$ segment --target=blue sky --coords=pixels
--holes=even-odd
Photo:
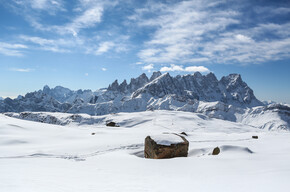
[[[199,71],[205,74],[211,71],[219,78],[230,73],[240,73],[259,99],[290,103],[290,3],[286,1],[227,1],[214,1],[200,0],[186,1],[164,0],[160,1],[106,0],[9,0],[0,0],[0,82],[0,97],[14,97],[20,94],[40,89],[45,85],[52,87],[59,85],[73,89],[96,89],[106,87],[115,79],[121,80],[137,76],[144,72],[149,75],[154,71],[169,72],[173,75],[191,73]]]

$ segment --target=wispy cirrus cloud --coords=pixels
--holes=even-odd
[[[143,43],[143,49],[139,51],[138,55],[141,61],[145,63],[179,63],[181,64],[198,62],[203,63],[224,63],[245,64],[258,63],[281,59],[290,58],[290,48],[289,39],[290,37],[289,20],[278,22],[274,19],[277,14],[280,16],[289,14],[289,7],[271,7],[271,18],[266,20],[260,19],[260,15],[262,16],[268,8],[262,9],[261,5],[248,7],[246,2],[239,5],[234,5],[234,2],[229,0],[212,2],[212,1],[190,0],[192,1],[180,1],[172,3],[151,3],[142,8],[136,9],[134,14],[128,17],[132,24],[136,24],[141,29],[150,29],[151,31],[148,39]],[[248,15],[250,12],[256,16]],[[260,12],[255,8],[259,7]],[[243,11],[247,8],[248,12]]]
[[[88,9],[83,12],[78,16],[74,18],[71,22],[62,26],[53,26],[52,29],[56,29],[59,33],[70,33],[75,36],[77,36],[80,30],[83,29],[87,28],[94,27],[96,24],[101,22],[101,18],[103,14],[103,7],[99,5]]]
[[[289,40],[290,36],[290,21],[285,17],[290,14],[289,7],[278,4],[274,6],[250,3],[246,0],[238,4],[231,0],[214,1],[208,0],[166,1],[124,2],[117,0],[76,0],[71,4],[62,0],[12,0],[13,3],[5,2],[15,8],[15,12],[23,16],[35,30],[42,34],[38,35],[21,37],[18,44],[30,42],[29,48],[45,50],[53,52],[66,53],[75,51],[98,56],[113,53],[125,52],[133,47],[140,62],[144,65],[152,64],[157,65],[168,64],[192,65],[198,63],[205,65],[210,63],[241,64],[257,63],[290,58]],[[2,50],[2,54],[22,55],[21,49],[15,49],[9,53],[7,50]],[[277,16],[286,18],[279,20],[274,18]],[[136,44],[130,47],[130,43]]]
[[[29,43],[29,48],[35,50],[41,50],[60,53],[68,53],[76,51],[86,54],[102,55],[109,52],[119,53],[127,51],[129,47],[128,42],[129,36],[117,33],[113,30],[108,31],[104,30],[98,30],[98,38],[95,37],[94,31],[87,32],[103,21],[103,15],[106,9],[109,9],[117,5],[120,2],[116,0],[106,0],[102,1],[96,0],[76,0],[72,6],[72,9],[67,7],[68,3],[62,0],[42,0],[38,1],[34,0],[26,0],[22,1],[18,0],[13,0],[12,3],[7,2],[8,5],[13,8],[14,12],[23,16],[33,28],[41,34],[41,36],[19,35],[19,42]],[[52,15],[43,13],[49,10],[62,11],[64,14]],[[48,22],[46,21],[55,20],[57,15],[58,16],[57,20],[62,22]],[[47,10],[43,10],[46,6]]]
[[[232,24],[238,24],[239,20],[236,17],[240,14],[235,11],[220,10],[212,13],[209,10],[212,5],[208,2],[200,1],[183,1],[179,3],[167,5],[158,3],[157,5],[150,5],[146,9],[142,9],[141,12],[137,10],[136,15],[137,21],[140,27],[156,27],[156,31],[152,34],[152,38],[144,44],[145,48],[139,52],[139,57],[146,62],[162,63],[177,62],[187,62],[188,59],[198,58],[202,57],[198,54],[194,54],[200,49],[200,42],[210,33],[223,30],[228,26]],[[157,16],[148,19],[144,19],[143,16],[148,14],[153,11]]]
[[[87,54],[93,54],[98,56],[107,53],[112,53],[112,52],[116,53],[125,52],[128,50],[129,46],[128,42],[129,36],[121,35],[114,35],[108,34],[110,35],[99,37],[99,36],[92,40],[87,43],[91,46],[85,47],[86,51]]]
[[[61,35],[65,35],[70,34],[74,36],[78,36],[79,32],[84,29],[88,29],[94,27],[102,21],[103,12],[107,7],[114,6],[119,2],[106,0],[102,1],[94,0],[83,0],[73,1],[72,8],[73,6],[73,10],[67,10],[68,2],[61,0],[12,0],[12,2],[7,4],[16,12],[24,17],[30,24],[34,28],[38,30],[48,32],[57,33]],[[63,21],[58,24],[47,23],[48,18],[42,13],[45,12],[51,15],[52,19],[57,16]],[[61,11],[65,14],[56,14]]]
[[[115,45],[115,43],[110,41],[105,41],[107,42],[101,42],[99,45],[99,46],[96,51],[95,54],[100,55],[108,51],[114,47]]]
[[[29,72],[34,71],[34,69],[26,68],[11,68],[8,70],[18,72]]]
[[[23,50],[27,49],[28,47],[26,45],[22,44],[14,44],[12,43],[0,42],[0,54],[2,54],[8,56],[23,56]]]
[[[87,54],[102,55],[108,52],[113,52],[117,53],[122,52],[126,52],[128,49],[127,41],[129,37],[127,36],[120,36],[116,38],[109,37],[107,38],[104,37],[100,38],[73,37],[69,36],[64,38],[49,39],[36,36],[19,35],[18,37],[20,41],[24,43],[29,44],[31,49],[49,51],[59,53],[69,53],[73,50],[77,50],[80,52]],[[107,41],[103,41],[103,39],[111,39]]]
[[[25,12],[29,10],[39,11],[43,11],[53,15],[54,14],[59,11],[66,11],[63,0],[12,0],[11,3],[12,3],[11,5],[19,11],[19,8],[23,9],[20,11],[25,11]]]
[[[21,2],[25,2],[29,3],[32,8],[36,9],[47,10],[49,9],[64,10],[64,8],[63,4],[64,4],[63,0],[27,0],[25,1],[25,0]]]
[[[36,46],[35,49],[40,49],[48,51],[62,53],[66,53],[70,52],[70,48],[75,47],[78,45],[80,45],[79,41],[73,41],[70,39],[49,39],[33,36],[20,35],[19,38],[24,41],[27,42],[34,44]]]
[[[103,6],[101,5],[97,5],[95,6],[87,9],[76,13],[76,15],[70,19],[67,19],[67,22],[63,23],[59,25],[52,25],[46,24],[41,22],[37,16],[31,16],[33,15],[26,16],[27,19],[30,24],[36,29],[41,31],[45,31],[55,33],[62,35],[66,35],[69,34],[75,36],[76,38],[81,30],[90,28],[94,27],[99,23],[102,21],[103,10]]]

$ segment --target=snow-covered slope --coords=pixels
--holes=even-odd
[[[242,117],[239,121],[243,123],[264,129],[270,130],[281,129],[289,130],[290,129],[289,124],[290,126],[290,107],[289,105],[275,104],[270,104],[270,105],[262,107],[256,107],[248,109],[247,110],[242,116]]]
[[[175,108],[168,108],[168,110],[175,111],[187,111],[196,113],[202,115],[207,118],[215,118],[234,122],[238,122],[243,124],[252,126],[258,129],[275,130],[289,130],[290,120],[290,108],[288,105],[274,104],[267,106],[262,106],[251,108],[244,109],[235,107],[230,105],[226,105],[221,102],[198,102],[193,105],[187,107],[181,106],[179,109],[175,104]],[[54,113],[48,112],[26,112],[16,113],[8,112],[3,114],[7,116],[21,119],[60,125],[67,125],[72,123],[89,124],[93,124],[98,123],[104,120],[104,116],[91,116],[87,114]],[[166,103],[166,106],[173,107],[168,103]]]
[[[289,108],[285,105],[279,104],[286,109],[279,107],[273,108],[261,102],[255,97],[252,89],[244,82],[239,74],[231,74],[218,80],[213,73],[202,75],[198,72],[193,74],[173,77],[166,73],[154,72],[150,78],[143,74],[136,78],[132,78],[129,84],[124,80],[120,85],[116,79],[107,89],[101,89],[97,91],[85,90],[72,91],[66,88],[59,86],[51,89],[47,85],[41,90],[31,93],[27,93],[24,97],[20,96],[14,100],[7,98],[0,102],[0,112],[44,111],[49,112],[84,113],[91,115],[102,115],[121,112],[137,112],[151,110],[163,110],[186,111],[202,113],[215,118],[238,122],[248,123],[256,126],[260,128],[275,129],[289,129]],[[263,118],[266,110],[270,118]],[[259,123],[254,123],[256,117],[259,118]]]
[[[289,131],[268,131],[239,123],[211,118],[205,115],[196,113],[176,111],[148,111],[135,113],[122,113],[93,117],[83,114],[78,114],[75,119],[82,120],[72,120],[72,114],[52,113],[42,113],[42,117],[55,116],[63,126],[22,120],[13,118],[0,114],[0,190],[7,192],[16,192],[20,191],[39,192],[59,191],[63,192],[96,191],[190,191],[202,191],[242,192],[246,191],[269,192],[275,191],[284,192],[288,191],[290,186],[289,180],[290,174],[289,166],[290,158],[289,147],[290,135]],[[159,160],[143,159],[144,140],[147,135],[158,135],[166,132],[173,133],[187,132],[186,138],[189,142],[189,157]],[[106,121],[113,121],[118,123],[121,127],[105,127]],[[210,155],[213,149],[218,146],[222,152],[217,156]],[[257,135],[259,139],[252,139],[252,135]]]

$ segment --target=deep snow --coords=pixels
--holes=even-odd
[[[288,191],[290,186],[289,180],[290,176],[290,132],[281,130],[269,131],[238,123],[211,118],[201,114],[176,111],[148,111],[135,113],[122,113],[100,116],[98,121],[91,124],[73,122],[64,126],[35,122],[8,117],[0,114],[0,191],[8,192],[23,191],[35,192],[44,191],[66,191],[70,192],[81,191],[195,191]],[[147,135],[156,135],[166,133],[178,133],[185,132],[189,135],[185,138],[189,141],[189,157],[159,160],[143,159],[144,140]],[[117,122],[121,127],[106,127],[105,123],[109,120]],[[218,156],[209,155],[216,146],[220,146],[221,152]],[[62,120],[68,114],[55,113]],[[252,139],[252,135],[257,135],[260,139]]]

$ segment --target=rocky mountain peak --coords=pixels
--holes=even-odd
[[[230,74],[227,76],[222,77],[220,81],[224,84],[229,86],[236,85],[244,83],[242,79],[240,74]]]
[[[149,82],[149,80],[145,73],[141,74],[139,77],[135,78],[131,78],[131,81],[129,85],[128,84],[128,89],[132,92],[140,88],[145,85],[145,84]]]
[[[184,105],[190,106],[197,101],[208,102],[219,102],[230,105],[241,107],[249,107],[263,105],[260,101],[256,99],[253,92],[242,79],[239,74],[231,74],[220,79],[222,80],[217,80],[216,76],[212,73],[204,75],[198,72],[186,75],[180,75],[173,77],[168,73],[161,74],[159,71],[153,73],[149,80],[145,73],[136,78],[132,78],[129,85],[125,79],[120,85],[116,79],[107,89],[100,90],[93,92],[90,90],[81,90],[75,91],[59,86],[52,88],[46,86],[41,90],[35,92],[27,93],[25,97],[9,100],[0,101],[0,111],[23,111],[28,110],[37,111],[53,111],[80,112],[94,114],[104,114],[121,111],[144,110],[153,105],[158,106],[164,101],[162,105],[162,109],[166,109],[173,105],[183,106]]]
[[[209,81],[216,82],[218,81],[215,75],[213,75],[215,74],[211,72],[209,73],[205,76],[207,80],[208,79]]]
[[[126,92],[127,88],[128,85],[126,80],[124,80],[119,86],[119,88],[118,88],[120,92],[124,92],[122,93]]]
[[[158,77],[162,75],[160,71],[156,71],[158,72],[153,72],[152,76],[150,77],[150,81],[152,81]]]
[[[47,94],[48,93],[50,92],[50,87],[47,85],[46,84],[43,88],[43,92]]]
[[[198,78],[202,78],[203,77],[201,73],[199,72],[195,72],[194,75],[194,77]]]
[[[115,80],[110,86],[109,84],[108,90],[111,91],[118,91],[118,89],[119,85],[118,80]]]

